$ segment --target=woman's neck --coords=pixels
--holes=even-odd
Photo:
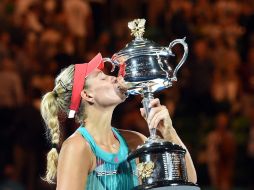
[[[102,142],[105,144],[110,144],[115,140],[114,135],[111,128],[111,121],[114,108],[115,107],[105,109],[101,108],[92,107],[88,106],[85,113],[86,114],[85,125],[85,126],[88,131],[94,138],[98,143]]]

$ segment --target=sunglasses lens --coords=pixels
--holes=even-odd
[[[111,63],[105,62],[104,64],[104,68],[102,70],[104,74],[109,76],[113,76],[117,77],[118,76],[119,68],[117,65],[115,67],[113,71],[112,72],[113,66]]]

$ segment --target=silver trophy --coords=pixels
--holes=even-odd
[[[125,65],[125,73],[124,78],[128,86],[129,86],[128,93],[134,95],[141,94],[143,98],[142,103],[145,110],[147,116],[149,112],[148,104],[153,98],[154,93],[172,86],[173,82],[177,81],[177,72],[186,60],[188,53],[188,47],[185,42],[185,38],[181,39],[177,39],[171,42],[168,47],[162,47],[151,41],[142,37],[145,31],[145,19],[137,19],[128,23],[128,26],[131,30],[131,34],[136,37],[133,41],[126,45],[126,47],[113,55],[111,59],[105,57],[104,61],[108,61],[118,66]],[[134,175],[138,175],[139,183],[134,189],[156,189],[161,190],[165,189],[184,190],[184,189],[193,190],[199,189],[199,187],[195,184],[188,182],[185,160],[185,156],[186,150],[180,146],[164,140],[156,135],[156,128],[149,129],[151,135],[145,143],[129,154],[128,159],[129,162],[135,161],[137,166],[132,168]],[[168,59],[174,55],[171,50],[174,45],[181,44],[184,48],[184,53],[182,58],[174,70]]]

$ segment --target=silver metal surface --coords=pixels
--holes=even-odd
[[[146,39],[143,38],[139,39],[135,39],[130,43],[123,49],[117,53],[113,55],[112,60],[115,64],[126,64],[126,74],[124,77],[125,80],[130,87],[128,91],[129,94],[142,94],[142,89],[144,85],[149,87],[153,93],[164,89],[171,86],[173,82],[177,80],[176,76],[178,71],[185,61],[187,57],[188,53],[188,47],[185,42],[185,38],[181,39],[177,39],[170,43],[169,47],[160,47],[155,43]],[[170,57],[174,55],[171,50],[172,47],[177,44],[181,44],[184,48],[184,55],[180,61],[174,69],[174,65],[170,61]]]
[[[181,39],[177,39],[171,42],[168,47],[160,46],[154,42],[147,39],[143,38],[144,26],[142,26],[141,33],[137,32],[133,41],[126,45],[126,47],[121,50],[113,55],[111,59],[109,58],[104,58],[104,61],[108,61],[115,65],[126,64],[125,74],[124,78],[129,87],[128,93],[133,95],[138,94],[142,94],[143,89],[144,85],[150,88],[151,92],[156,92],[172,86],[173,81],[177,81],[177,73],[178,71],[185,61],[188,55],[188,46],[186,42],[185,43],[185,38]],[[176,44],[181,44],[184,49],[184,53],[178,64],[176,66],[171,62],[170,58],[175,55],[172,53],[172,49]]]
[[[140,171],[136,171],[135,175],[139,178],[139,185],[147,184],[146,185],[155,183],[159,181],[164,181],[162,180],[170,181],[187,182],[188,178],[186,169],[185,156],[185,150],[180,146],[166,141],[157,143],[147,141],[144,145],[140,146],[137,150],[133,152],[129,155],[129,159],[131,160],[135,159],[137,165],[141,163],[153,163],[154,165],[151,175],[145,177],[141,177]]]

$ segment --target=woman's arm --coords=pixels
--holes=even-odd
[[[76,133],[69,138],[64,142],[60,152],[58,163],[57,176],[57,190],[85,190],[87,176],[92,166],[93,160],[93,159],[90,147],[80,134]]]
[[[179,145],[183,147],[186,151],[186,156],[185,156],[187,171],[188,177],[188,181],[191,182],[196,183],[197,181],[196,171],[193,162],[189,153],[186,147],[181,140],[173,127],[171,119],[169,115],[169,113],[166,107],[161,105],[159,99],[155,99],[150,102],[150,107],[151,109],[148,116],[147,121],[149,128],[157,128],[161,133],[164,139]],[[145,115],[144,108],[141,108],[141,114],[145,119]]]
[[[144,143],[147,139],[144,135],[140,133],[135,131],[119,129],[120,132],[122,136],[123,136],[127,143],[129,148],[131,151],[135,151],[139,145],[145,144]]]

